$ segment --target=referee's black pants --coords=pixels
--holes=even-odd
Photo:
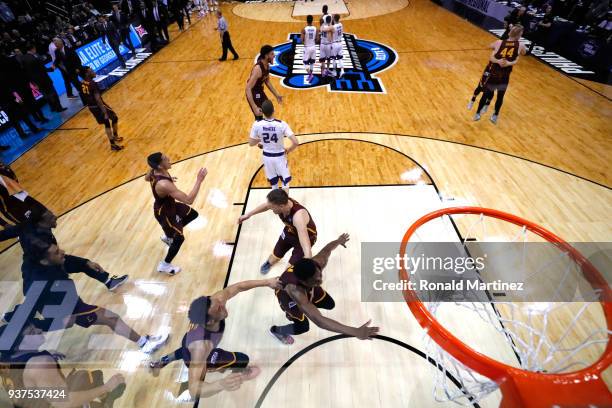
[[[222,50],[223,48],[222,56],[219,60],[226,60],[227,56],[228,50],[233,54],[234,58],[234,59],[238,59],[239,57],[232,44],[229,32],[226,30],[223,34],[222,41]]]

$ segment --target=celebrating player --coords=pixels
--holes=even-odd
[[[274,95],[279,103],[282,103],[283,98],[275,89],[272,84],[269,77],[270,69],[270,64],[273,64],[275,55],[273,47],[269,45],[264,45],[260,51],[257,64],[253,67],[246,86],[246,96],[247,100],[256,120],[263,119],[261,108],[264,101],[268,99],[264,91],[263,85],[265,84]]]
[[[339,238],[329,243],[316,255],[312,258],[304,258],[298,261],[293,267],[289,267],[280,277],[280,282],[282,289],[276,291],[276,295],[281,308],[292,323],[284,326],[271,326],[270,331],[277,339],[285,344],[289,345],[294,343],[293,335],[303,334],[309,330],[309,319],[323,329],[356,337],[363,340],[370,338],[378,333],[379,327],[369,327],[370,321],[359,327],[353,327],[345,325],[322,315],[318,309],[332,310],[336,305],[333,299],[321,286],[323,281],[322,272],[326,266],[332,251],[341,245],[345,246],[349,239],[348,234],[342,234]]]
[[[84,71],[82,74],[84,79],[81,85],[81,89],[83,97],[85,103],[96,120],[98,124],[103,124],[105,127],[105,131],[110,143],[111,150],[116,151],[122,150],[123,146],[117,144],[124,139],[118,136],[118,118],[115,112],[102,100],[100,88],[94,80],[96,73],[89,67],[84,67]]]
[[[526,55],[526,47],[518,42],[523,32],[523,27],[520,25],[516,25],[511,28],[508,40],[497,40],[489,46],[494,50],[491,54],[489,63],[490,75],[486,84],[486,88],[479,102],[478,110],[474,117],[474,121],[480,120],[481,116],[484,112],[484,106],[489,104],[493,97],[495,91],[497,91],[494,114],[489,118],[492,123],[497,124],[498,117],[509,82],[510,75],[513,67],[518,61],[519,55]]]
[[[488,63],[477,86],[474,91],[472,97],[469,102],[467,107],[468,111],[472,109],[478,95],[485,90],[490,74],[490,63]],[[481,114],[484,114],[488,108],[490,101],[486,101],[482,110]]]
[[[51,326],[50,330],[57,330],[70,327],[75,324],[84,328],[88,328],[93,325],[106,326],[118,335],[124,337],[137,344],[143,352],[151,354],[167,341],[169,335],[167,332],[157,336],[142,336],[129,326],[115,313],[109,310],[98,306],[85,303],[79,296],[75,283],[68,275],[81,272],[92,267],[93,263],[87,259],[74,256],[68,256],[55,244],[38,241],[31,244],[29,257],[25,258],[22,268],[24,303],[19,308],[31,309],[33,313],[38,312],[46,319],[55,319],[61,327]],[[17,316],[19,312],[15,312],[13,316]]]
[[[338,76],[340,78],[344,75],[343,58],[343,26],[340,22],[340,14],[335,14],[333,18],[334,19],[334,23],[332,27],[332,39],[331,58],[333,62],[333,75],[336,76],[338,67],[340,68],[340,72]]]
[[[198,213],[193,208],[189,207],[194,201],[207,174],[207,169],[201,168],[198,172],[194,186],[189,194],[185,193],[178,189],[174,183],[175,179],[171,177],[168,171],[171,167],[171,163],[168,157],[160,152],[149,155],[147,161],[152,170],[145,176],[145,180],[150,182],[154,199],[154,216],[162,228],[165,235],[161,237],[162,241],[170,247],[164,260],[160,261],[157,270],[170,275],[174,275],[180,272],[181,268],[170,263],[178,253],[184,241],[183,228],[198,217]]]
[[[218,347],[224,333],[225,325],[225,319],[229,316],[225,305],[228,301],[239,293],[259,287],[280,288],[277,277],[272,279],[244,281],[234,284],[210,296],[202,296],[192,302],[188,314],[191,325],[190,329],[183,337],[180,348],[156,361],[149,363],[155,376],[161,368],[173,361],[182,359],[188,368],[188,387],[190,396],[209,397],[223,391],[233,391],[239,388],[242,382],[255,378],[261,371],[257,366],[249,366],[249,358],[246,354],[239,352],[228,352]],[[205,382],[206,372],[226,370],[231,369],[235,373],[215,382]]]
[[[0,328],[0,381],[12,402],[9,406],[22,407],[63,407],[100,406],[112,408],[114,401],[122,395],[126,387],[125,380],[121,374],[115,374],[108,381],[104,382],[102,370],[89,371],[81,370],[74,370],[67,376],[63,373],[59,361],[64,356],[41,349],[46,341],[43,330],[36,325],[37,319],[32,322],[20,323],[12,321]],[[39,390],[56,391],[45,393],[40,393],[40,398],[34,399],[29,391]]]
[[[312,256],[311,247],[316,243],[317,232],[315,223],[307,209],[296,201],[290,198],[285,190],[281,189],[273,189],[267,196],[267,202],[260,205],[251,211],[239,218],[238,223],[242,223],[254,215],[270,210],[277,214],[285,226],[274,248],[272,253],[260,269],[262,274],[268,273],[272,266],[278,262],[292,248],[292,254],[289,260],[289,265],[295,265],[296,262],[304,257],[310,258]]]
[[[256,121],[252,127],[248,144],[252,146],[258,145],[262,147],[263,151],[263,161],[265,174],[273,189],[278,188],[279,178],[282,182],[283,188],[288,191],[291,178],[287,160],[287,155],[298,147],[299,143],[293,132],[287,123],[274,118],[274,107],[271,101],[267,100],[262,105],[262,110],[264,115],[264,119]],[[287,137],[291,140],[292,144],[287,150],[284,146],[284,138]]]
[[[302,29],[301,36],[301,41],[304,46],[304,52],[303,61],[305,66],[308,73],[308,76],[306,80],[307,84],[311,82],[314,76],[314,65],[316,58],[316,51],[317,29],[313,24],[313,16],[308,14],[307,19],[307,26]]]

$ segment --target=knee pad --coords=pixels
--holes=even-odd
[[[280,177],[277,176],[271,179],[268,179],[268,182],[269,180],[271,186],[275,186],[277,185],[280,178]]]

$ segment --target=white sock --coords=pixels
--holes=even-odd
[[[146,336],[141,336],[137,342],[138,346],[141,348],[146,344],[148,340]]]

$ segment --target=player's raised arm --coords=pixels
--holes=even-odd
[[[239,224],[255,215],[262,213],[269,210],[270,208],[269,204],[267,202],[260,205],[254,209],[239,217],[238,224],[239,222]]]
[[[230,285],[224,289],[215,293],[212,297],[215,298],[221,302],[224,303],[235,296],[239,293],[260,287],[268,287],[272,289],[280,289],[280,284],[278,278],[271,278],[269,279],[253,280],[249,280],[240,282]]]
[[[337,247],[341,245],[345,247],[350,238],[348,234],[344,233],[335,240],[329,243],[323,247],[321,251],[314,256],[313,260],[323,269],[327,264],[329,258],[331,254]]]
[[[193,204],[198,193],[202,183],[207,175],[207,168],[201,168],[198,172],[194,186],[189,194],[187,194],[180,190],[172,183],[166,180],[162,180],[157,184],[156,188],[159,188],[161,193],[164,193],[170,196],[176,200],[189,205]]]
[[[309,221],[309,214],[305,209],[301,209],[296,212],[293,218],[293,224],[297,231],[298,238],[305,258],[312,258],[312,250],[309,236],[307,228],[307,225]]]
[[[207,367],[206,359],[212,350],[212,343],[209,341],[195,341],[188,347],[191,354],[191,361],[189,365],[188,376],[189,392],[192,397],[197,398],[199,397],[204,398],[212,396],[222,391],[233,391],[239,389],[244,379],[242,375],[235,373],[225,377],[217,381],[208,383],[204,381],[206,373]]]
[[[335,320],[326,317],[322,315],[317,307],[309,300],[304,292],[297,289],[295,285],[287,285],[286,288],[288,294],[297,304],[307,317],[315,323],[320,328],[334,332],[356,337],[363,340],[369,339],[380,331],[378,327],[369,327],[370,321],[359,327],[353,327],[345,325]]]
[[[262,74],[261,68],[257,65],[252,68],[251,74],[247,82],[246,89],[246,96],[247,100],[250,105],[252,110],[260,115],[261,115],[261,109],[255,104],[252,89],[256,85],[257,81],[261,78]]]

